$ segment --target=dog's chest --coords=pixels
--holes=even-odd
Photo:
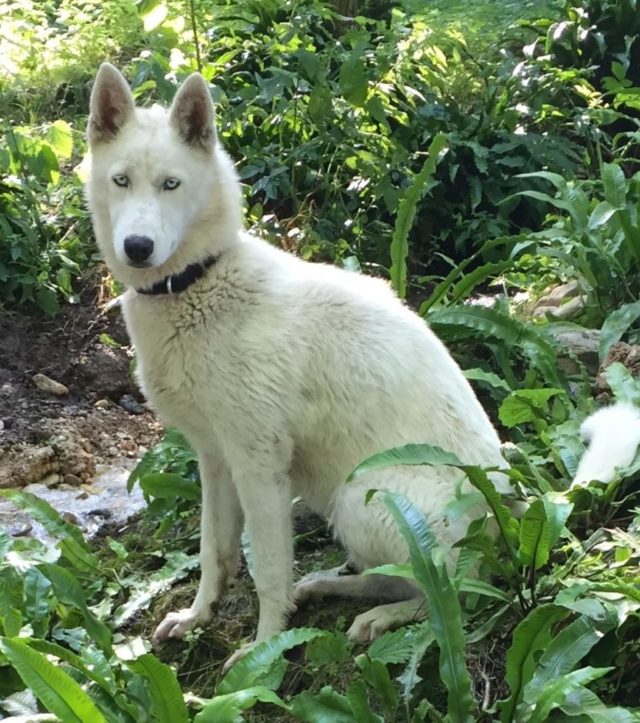
[[[210,423],[220,406],[222,399],[221,391],[229,384],[225,349],[227,345],[225,335],[207,323],[181,324],[162,319],[142,318],[135,314],[126,314],[127,324],[136,351],[138,380],[146,397],[164,421],[185,431],[190,427]]]

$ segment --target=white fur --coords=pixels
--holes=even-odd
[[[123,300],[124,318],[137,351],[139,383],[161,418],[184,432],[198,453],[203,487],[201,583],[192,608],[168,615],[156,630],[156,639],[182,635],[190,626],[207,621],[236,565],[243,522],[249,533],[255,557],[260,614],[256,640],[262,640],[281,630],[292,601],[292,538],[289,509],[293,496],[302,496],[313,509],[327,517],[358,568],[407,561],[407,549],[387,509],[377,500],[365,505],[365,491],[376,487],[402,492],[423,510],[443,545],[448,548],[465,534],[469,520],[485,511],[480,506],[450,523],[442,512],[452,497],[461,472],[451,468],[409,467],[385,468],[343,484],[351,470],[364,458],[391,447],[424,441],[454,452],[463,462],[503,466],[498,436],[456,363],[424,322],[400,302],[385,282],[325,265],[307,263],[242,231],[239,185],[230,161],[216,141],[205,147],[187,143],[164,112],[137,110],[114,116],[124,120],[112,138],[93,132],[88,197],[98,243],[115,276],[130,287]],[[205,277],[178,295],[143,296],[135,291],[212,254],[221,256]],[[123,233],[153,234],[163,251],[146,270],[128,266],[120,250]],[[417,611],[415,603],[380,611],[356,626],[354,637],[367,637],[398,621],[402,609],[410,619]],[[101,93],[127,109],[129,100],[116,97],[124,91],[109,66],[98,75],[91,114],[100,113]],[[154,189],[154,179],[179,175],[185,192],[169,201]],[[123,199],[112,187],[111,175],[126,167],[135,180],[132,195]],[[405,597],[416,596],[409,585]]]
[[[588,417],[581,425],[581,434],[589,446],[582,458],[571,486],[585,485],[591,481],[596,480],[602,483],[609,483],[615,478],[617,470],[628,466],[633,460],[640,442],[640,410],[629,403],[620,402],[599,410]]]

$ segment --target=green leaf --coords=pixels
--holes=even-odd
[[[395,465],[432,465],[437,466],[444,465],[459,466],[463,464],[455,455],[436,446],[425,444],[409,444],[404,446],[393,448],[371,456],[359,464],[350,474],[347,481],[351,480],[374,469]]]
[[[605,377],[607,382],[615,396],[617,401],[625,401],[636,405],[640,405],[640,381],[632,376],[630,372],[624,365],[619,362],[615,362],[605,369]]]
[[[503,503],[500,495],[484,470],[478,467],[470,466],[465,466],[461,468],[466,472],[471,484],[483,494],[493,514],[512,561],[517,562],[515,548],[518,537],[518,522],[507,507]]]
[[[60,668],[54,665],[42,654],[32,649],[24,642],[18,639],[0,638],[0,648],[8,660],[13,665],[24,682],[33,692],[47,710],[60,718],[65,723],[107,723],[105,718],[79,684]]]
[[[465,644],[460,603],[445,568],[437,569],[431,553],[437,547],[437,543],[422,512],[403,495],[384,492],[379,495],[392,514],[401,533],[407,543],[416,579],[420,583],[428,602],[430,625],[440,649],[440,676],[448,691],[448,713],[451,719],[457,721],[471,721],[475,706],[471,692],[471,682],[466,666],[464,651]]]
[[[368,81],[365,64],[361,56],[362,52],[361,48],[355,48],[340,68],[339,79],[340,90],[345,99],[350,103],[358,107],[362,107],[367,99],[368,91]]]
[[[548,401],[553,397],[564,393],[562,389],[551,388],[523,389],[514,391],[504,399],[499,409],[499,419],[506,427],[511,428],[523,423],[535,421],[541,418],[548,410]]]
[[[569,612],[552,604],[545,604],[539,606],[529,613],[518,625],[514,631],[512,643],[507,653],[505,678],[511,691],[511,695],[497,704],[501,714],[499,719],[504,723],[509,723],[515,720],[514,716],[516,708],[520,702],[525,687],[533,675],[536,663],[537,654],[547,647],[552,638],[551,631],[552,625]]]
[[[180,686],[173,670],[167,665],[161,662],[153,654],[145,654],[132,661],[126,661],[127,666],[134,672],[141,676],[147,681],[151,702],[151,713],[154,719],[160,723],[188,723],[189,717]]]
[[[180,497],[188,500],[199,501],[201,498],[201,491],[199,486],[194,482],[188,480],[177,474],[169,473],[153,473],[144,475],[140,479],[140,486],[145,494],[158,498],[165,498]]]
[[[348,639],[345,634],[339,631],[335,631],[311,640],[307,645],[305,655],[307,661],[311,666],[320,667],[337,663],[343,663],[351,658],[350,651],[353,645]]]
[[[531,363],[542,375],[547,382],[557,388],[566,388],[566,379],[557,367],[557,355],[552,345],[535,329],[496,309],[467,305],[463,306],[429,309],[426,316],[427,320],[434,330],[441,337],[465,338],[470,335],[484,340],[488,337],[498,340],[501,346],[508,351],[514,347],[520,347]]]
[[[216,694],[226,694],[263,684],[268,685],[264,682],[270,675],[274,664],[282,662],[282,654],[289,649],[325,634],[322,630],[311,628],[299,628],[285,631],[257,645],[242,658],[234,664],[217,686]],[[277,688],[280,683],[279,679],[274,685],[269,687]]]
[[[550,711],[560,706],[573,694],[587,684],[611,671],[614,668],[599,668],[585,667],[550,681],[542,690],[530,715],[525,719],[530,723],[547,723]]]
[[[427,651],[435,641],[435,636],[427,620],[417,627],[417,638],[415,642],[415,648],[402,675],[398,678],[398,682],[402,684],[402,695],[405,706],[409,704],[414,689],[416,685],[421,679],[418,673],[418,668]]]
[[[55,595],[61,603],[73,605],[82,613],[86,630],[91,637],[106,654],[110,655],[112,651],[111,644],[111,631],[88,609],[85,596],[77,579],[67,570],[55,564],[48,563],[37,566],[52,584]]]
[[[63,120],[55,120],[45,133],[45,138],[52,148],[58,159],[67,159],[71,158],[73,147],[73,141],[72,130],[69,124]]]
[[[511,393],[511,389],[507,383],[495,373],[491,372],[487,372],[479,368],[462,370],[465,378],[471,381],[482,381],[497,389],[501,389]]]
[[[369,647],[367,654],[370,659],[379,661],[384,664],[396,664],[403,663],[409,660],[419,642],[423,637],[422,624],[415,626],[406,626],[393,631],[387,632],[373,642]]]
[[[532,680],[528,683],[524,690],[523,698],[526,703],[535,703],[540,697],[545,687],[551,682],[563,675],[572,671],[580,661],[603,636],[603,631],[598,629],[594,620],[584,616],[575,620],[562,630],[551,642],[540,658]],[[614,627],[609,624],[608,628]]]
[[[489,583],[479,580],[478,580],[468,578],[461,581],[458,586],[460,592],[475,594],[501,600],[510,604],[513,602],[512,598],[509,594]]]
[[[355,720],[359,723],[384,723],[384,719],[371,711],[368,700],[366,687],[363,682],[358,680],[350,685],[346,695],[349,704],[354,715]]]
[[[389,672],[385,665],[381,661],[376,659],[372,660],[366,654],[361,654],[355,658],[355,662],[362,674],[363,679],[373,690],[380,700],[384,711],[391,716],[395,712],[398,706],[398,697],[390,677]]]
[[[67,663],[104,689],[108,694],[113,695],[116,691],[116,686],[109,681],[97,672],[95,665],[90,668],[80,656],[56,643],[38,639],[31,639],[27,641],[30,648],[46,655],[54,656]]]
[[[598,204],[590,215],[588,223],[588,228],[592,230],[599,228],[609,222],[612,216],[619,210],[606,201],[603,201]]]
[[[274,692],[263,686],[256,686],[223,695],[218,695],[206,702],[203,708],[194,718],[194,723],[234,723],[239,720],[243,720],[240,712],[250,708],[258,702],[271,703],[287,710],[290,708]]]
[[[324,686],[316,696],[306,691],[296,696],[291,702],[291,712],[295,719],[309,723],[360,723],[353,714],[348,698],[337,693],[329,686]]]
[[[627,186],[624,173],[619,165],[615,163],[605,163],[602,167],[602,178],[605,201],[616,209],[625,209]]]
[[[587,716],[595,723],[638,723],[639,715],[621,707],[606,707],[594,692],[585,687],[578,687],[569,694],[559,706],[564,713],[570,716]]]
[[[601,329],[599,337],[599,354],[601,363],[608,353],[612,345],[620,340],[624,334],[629,328],[640,316],[640,301],[624,304],[624,305],[610,313],[606,319]]]
[[[448,142],[445,134],[439,133],[433,138],[427,152],[427,157],[422,168],[406,191],[400,201],[390,249],[391,262],[390,275],[391,284],[400,298],[405,298],[407,270],[406,261],[409,249],[408,242],[409,233],[413,225],[418,205],[422,197],[435,183],[433,179],[437,164],[448,150]]]
[[[537,172],[532,172],[517,174],[516,178],[540,178],[549,181],[554,185],[556,189],[561,189],[566,188],[567,183],[564,177],[559,174],[547,171],[535,171]]]
[[[549,558],[549,529],[544,506],[541,500],[537,499],[526,510],[520,522],[520,538],[519,555],[523,564],[536,570],[546,564]]]
[[[550,490],[543,495],[542,500],[544,506],[546,519],[548,524],[549,548],[553,549],[560,536],[565,528],[565,524],[571,513],[574,507],[573,503],[567,501],[563,493],[558,493]]]
[[[35,289],[34,295],[36,302],[38,305],[47,315],[52,317],[57,315],[60,309],[60,306],[56,292],[47,286],[41,285]]]
[[[376,574],[402,577],[410,579],[415,579],[415,574],[412,566],[408,563],[399,565],[395,564],[386,564],[367,569],[361,574],[366,575]]]

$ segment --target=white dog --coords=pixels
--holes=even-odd
[[[243,523],[250,537],[256,564],[255,580],[260,606],[256,642],[280,632],[293,602],[291,500],[298,495],[328,519],[358,569],[406,561],[408,550],[381,502],[364,503],[367,489],[383,488],[404,493],[423,511],[443,546],[448,549],[465,534],[469,521],[485,511],[480,504],[452,522],[442,512],[453,497],[462,473],[450,467],[390,467],[343,483],[355,466],[368,456],[394,446],[425,442],[453,451],[464,463],[503,466],[498,436],[458,366],[424,322],[401,303],[384,282],[328,266],[305,262],[242,231],[241,191],[231,161],[221,147],[214,130],[214,110],[205,80],[195,73],[181,86],[170,109],[136,109],[128,86],[114,66],[102,65],[92,91],[89,130],[91,157],[87,194],[99,247],[115,276],[129,288],[123,299],[124,318],[137,352],[139,379],[144,392],[162,418],[185,433],[198,454],[202,483],[201,582],[191,608],[169,614],[156,629],[155,640],[181,636],[192,626],[205,623],[236,569]],[[423,602],[410,584],[394,578],[356,575],[323,577],[300,585],[297,597],[330,594],[377,596],[390,602],[357,617],[348,632],[353,639],[369,640],[388,628],[414,618]],[[504,478],[495,476],[501,491],[510,491]]]
[[[581,425],[581,434],[584,440],[589,443],[588,449],[582,457],[571,487],[584,486],[594,479],[602,483],[610,483],[616,476],[616,470],[626,467],[632,463],[640,442],[640,410],[630,403],[618,402],[612,406],[601,409],[589,416]]]

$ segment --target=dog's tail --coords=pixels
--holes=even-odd
[[[633,460],[640,442],[640,409],[629,403],[620,402],[611,406],[598,410],[587,418],[581,426],[581,435],[589,445],[580,462],[571,486],[584,485],[593,480],[597,480],[603,483],[609,483],[615,478],[616,468],[623,468],[629,465]]]

